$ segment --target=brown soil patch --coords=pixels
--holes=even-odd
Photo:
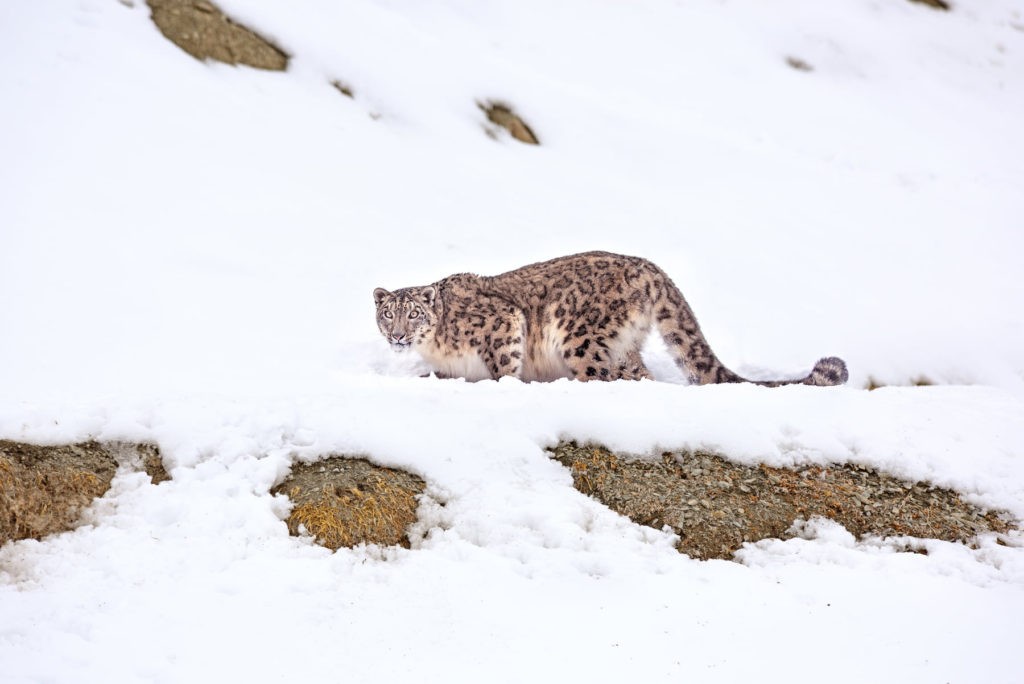
[[[515,139],[527,144],[539,145],[539,141],[531,129],[512,109],[509,105],[499,102],[481,102],[477,104],[485,114],[490,122],[507,130]]]
[[[679,535],[678,550],[696,558],[728,558],[745,543],[768,538],[785,538],[794,520],[821,516],[838,522],[855,535],[906,536],[964,542],[983,532],[1007,532],[1011,526],[1004,518],[965,503],[955,491],[906,482],[878,472],[851,465],[813,466],[794,470],[737,464],[709,453],[664,453],[660,461],[624,459],[602,447],[563,443],[554,449],[553,457],[571,469],[575,487],[638,523],[661,529],[667,525]]]
[[[44,536],[74,528],[81,510],[108,490],[119,463],[139,459],[156,482],[161,477],[168,479],[156,447],[149,445],[88,442],[70,445],[40,446],[0,439],[0,543],[29,538],[40,539]]]
[[[422,479],[408,472],[377,466],[363,459],[335,456],[310,464],[295,464],[289,476],[271,492],[284,493],[295,505],[287,520],[289,532],[294,535],[309,534],[321,545],[334,550],[363,543],[410,546],[406,531],[417,518],[418,497],[424,490],[425,484]]]
[[[200,60],[212,59],[232,65],[240,64],[267,70],[286,70],[289,57],[285,52],[251,30],[233,21],[209,0],[147,0],[152,20],[166,38],[194,57]]]

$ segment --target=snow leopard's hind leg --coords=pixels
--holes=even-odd
[[[619,361],[617,370],[613,375],[613,379],[635,380],[648,379],[653,379],[653,377],[647,368],[640,354],[639,350],[631,350]]]

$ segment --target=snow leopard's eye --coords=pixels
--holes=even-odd
[[[394,317],[392,312],[390,311],[384,311],[382,315],[386,319],[391,319]]]
[[[408,317],[410,319],[414,319],[418,317],[419,315],[419,311],[417,310],[413,310],[409,312]]]

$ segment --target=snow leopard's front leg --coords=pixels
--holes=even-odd
[[[525,317],[522,311],[516,307],[509,305],[496,314],[490,321],[489,330],[482,333],[482,343],[478,348],[478,354],[490,373],[492,378],[497,379],[507,376],[520,378],[522,374],[525,345]]]

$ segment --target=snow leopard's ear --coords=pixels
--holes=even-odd
[[[378,308],[387,297],[391,296],[390,292],[382,288],[376,288],[373,292],[374,300]]]
[[[434,303],[436,296],[436,288],[432,286],[427,286],[422,288],[421,293],[421,297],[423,301],[428,307],[432,307]]]

